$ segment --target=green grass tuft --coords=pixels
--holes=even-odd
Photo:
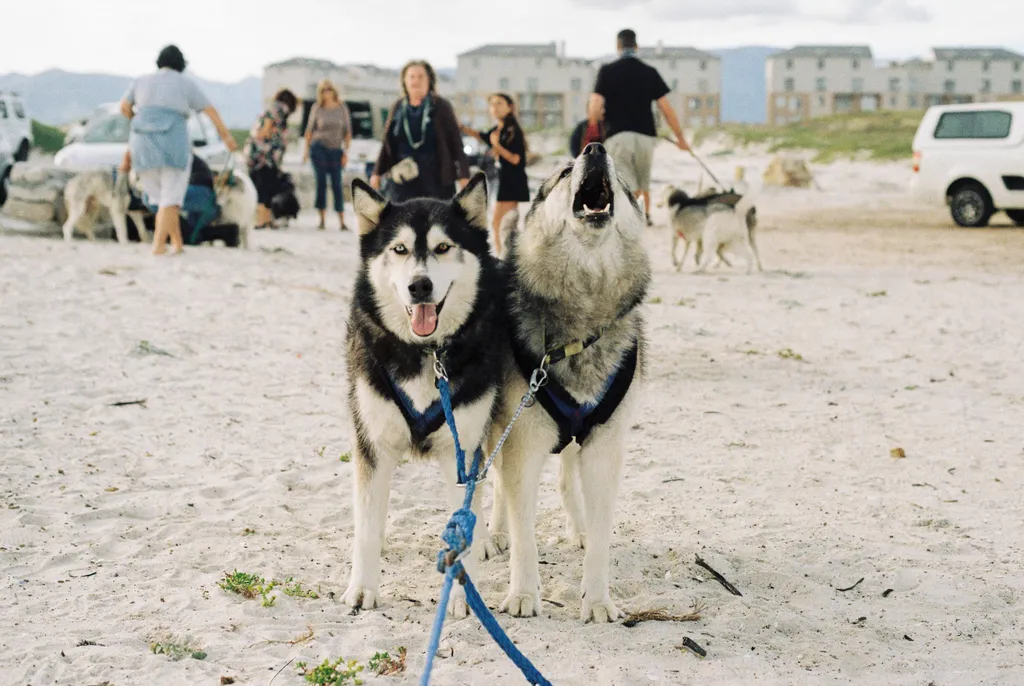
[[[307,682],[316,686],[343,686],[347,684],[353,684],[357,686],[363,683],[357,676],[364,668],[355,660],[345,661],[342,657],[333,662],[327,659],[321,664],[310,669],[305,661],[297,663],[296,667]]]

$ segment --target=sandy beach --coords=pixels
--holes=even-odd
[[[650,350],[644,402],[633,424],[613,539],[612,595],[626,612],[663,608],[680,615],[700,606],[699,621],[584,626],[578,619],[582,554],[563,541],[555,459],[544,472],[538,529],[545,617],[498,620],[550,681],[560,685],[685,684],[1024,684],[1024,338],[1024,233],[999,217],[989,230],[958,230],[942,210],[919,208],[904,194],[910,164],[846,161],[811,167],[822,190],[764,189],[759,200],[758,241],[766,272],[749,276],[727,267],[703,276],[672,271],[664,209],[646,237],[656,275],[647,304]],[[302,685],[294,665],[344,657],[365,664],[378,651],[408,650],[408,670],[399,676],[360,675],[366,684],[417,684],[440,582],[433,565],[448,512],[436,466],[410,462],[397,471],[392,490],[382,584],[383,608],[354,615],[338,600],[347,585],[353,527],[343,344],[358,245],[353,233],[315,231],[315,215],[307,211],[287,231],[254,233],[251,251],[193,247],[180,257],[152,258],[145,247],[0,233],[0,686],[204,684]],[[447,624],[433,684],[525,684],[473,618]],[[271,606],[224,591],[217,583],[235,569],[315,590],[318,598],[291,596],[278,586]],[[723,180],[740,164],[755,185],[769,157],[760,151],[731,153],[710,143],[701,152]],[[655,183],[696,184],[700,169],[676,150],[658,150]],[[497,608],[508,584],[507,554],[482,564],[478,586],[489,605]],[[154,641],[205,653],[204,660],[153,653]],[[694,562],[697,554],[742,592],[733,596]],[[707,649],[707,658],[679,648],[685,636]]]

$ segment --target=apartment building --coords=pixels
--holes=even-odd
[[[766,64],[767,120],[769,124],[781,124],[839,113],[878,110],[913,110],[944,103],[978,102],[1021,98],[1024,75],[1024,56],[999,48],[934,48],[927,59],[876,63],[869,46],[798,46],[769,57]]]
[[[516,101],[521,124],[526,128],[569,129],[586,116],[587,104],[600,64],[615,58],[584,59],[565,56],[565,43],[525,44],[484,45],[457,56],[454,103],[461,122],[481,128],[490,122],[486,96],[497,91],[509,93]],[[659,46],[641,49],[639,56],[656,68],[673,90],[670,97],[684,127],[692,128],[717,124],[720,120],[721,69],[719,57],[688,47]]]

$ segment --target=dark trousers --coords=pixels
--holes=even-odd
[[[341,213],[343,209],[342,172],[341,160],[343,152],[340,148],[329,148],[320,143],[314,142],[310,147],[310,158],[314,170],[316,187],[315,204],[316,209],[321,210],[326,209],[327,182],[330,180],[335,212]]]

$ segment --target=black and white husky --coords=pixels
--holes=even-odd
[[[609,552],[614,514],[632,408],[637,398],[644,357],[644,323],[640,308],[652,274],[642,239],[646,221],[629,188],[616,175],[612,161],[601,144],[589,144],[581,155],[542,184],[520,230],[510,232],[506,265],[509,282],[509,310],[513,357],[493,431],[500,431],[512,418],[534,370],[544,366],[548,382],[538,391],[536,407],[523,413],[508,437],[500,457],[491,535],[498,548],[511,543],[511,582],[502,609],[516,616],[532,616],[540,609],[540,584],[535,526],[539,479],[548,454],[561,453],[560,489],[571,542],[584,548],[581,616],[584,621],[613,622],[622,615],[609,595]],[[513,227],[518,219],[510,214],[502,228]]]
[[[379,601],[380,565],[392,470],[405,457],[437,460],[444,476],[452,512],[460,507],[465,494],[457,482],[453,440],[444,418],[435,381],[435,354],[446,372],[453,394],[454,414],[468,469],[478,448],[484,447],[496,408],[508,350],[501,276],[489,249],[486,188],[483,174],[477,174],[451,202],[423,199],[391,204],[360,180],[353,182],[352,195],[358,222],[361,260],[349,319],[347,347],[348,395],[355,447],[354,502],[355,537],[350,584],[342,599],[352,608],[374,608]],[[477,526],[472,553],[462,561],[471,578],[488,542],[484,526]],[[456,617],[467,616],[463,587],[456,584],[448,610]]]

